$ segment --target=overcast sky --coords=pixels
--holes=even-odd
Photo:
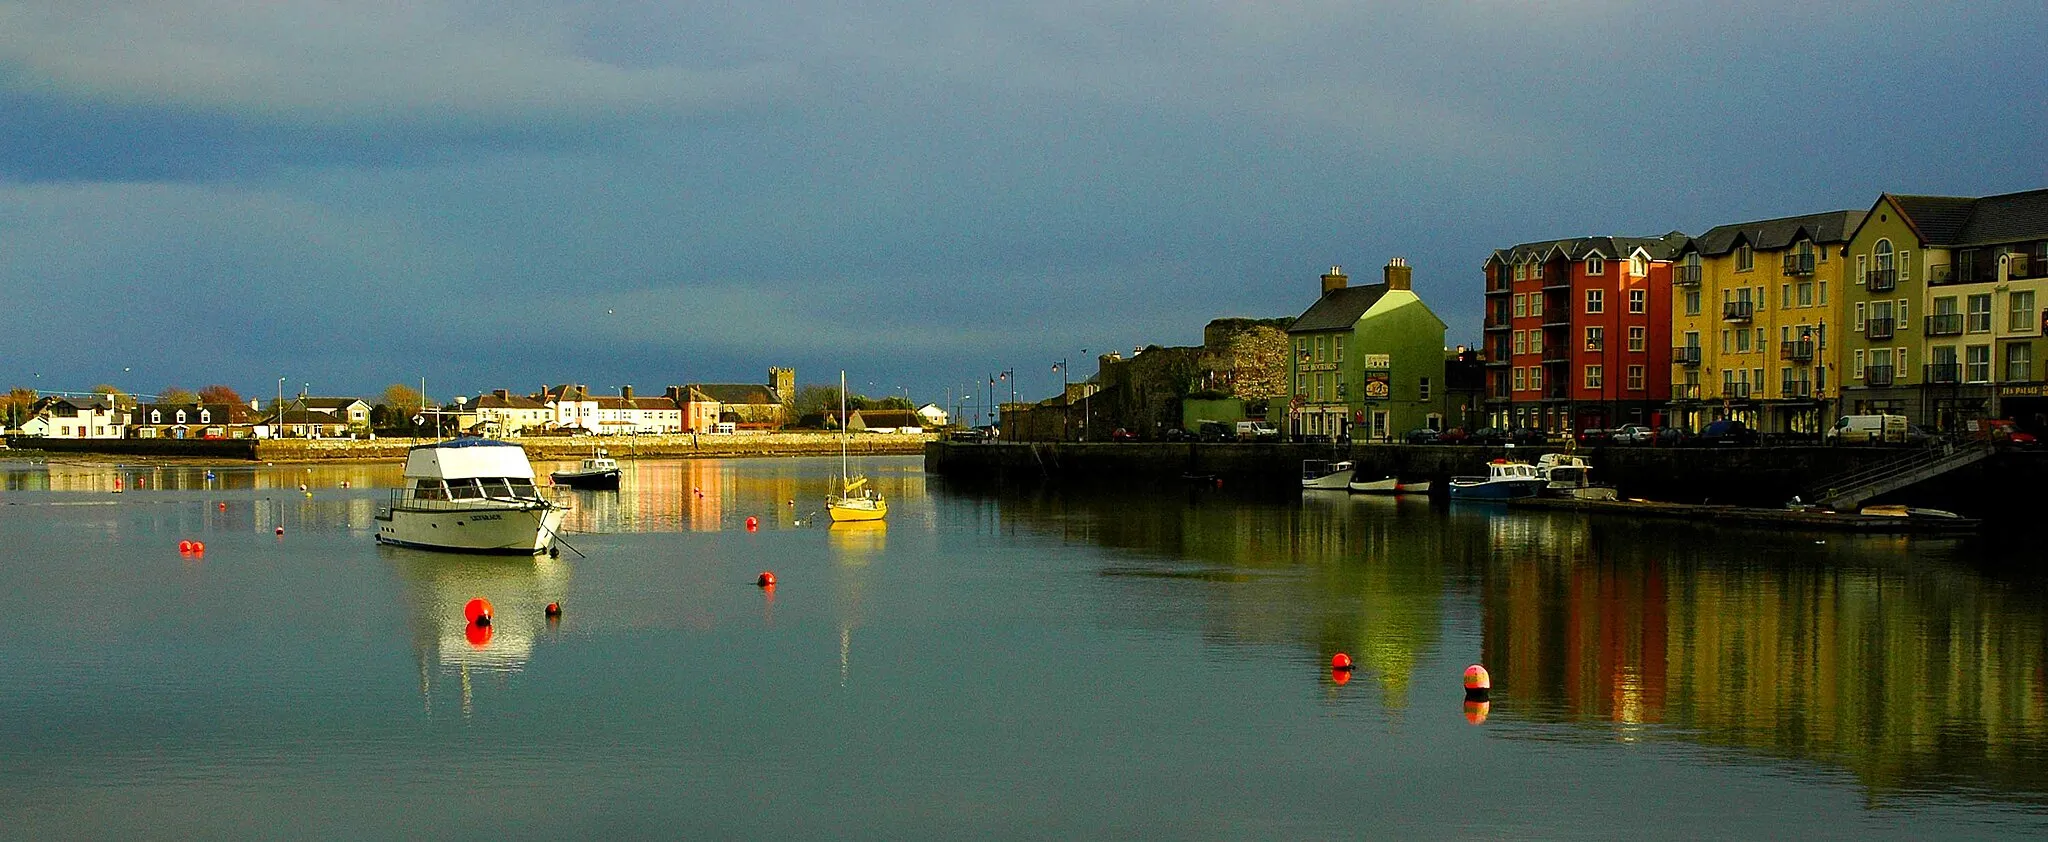
[[[794,365],[801,383],[831,382],[843,367],[856,391],[935,400],[1002,367],[1018,370],[1024,397],[1056,392],[1053,360],[1148,344],[1194,344],[1214,317],[1299,315],[1332,263],[1367,283],[1393,255],[1414,264],[1416,290],[1452,327],[1449,343],[1477,341],[1484,256],[1516,242],[1575,235],[1652,235],[1759,218],[1869,206],[1880,191],[1978,195],[2048,187],[2048,19],[2039,0],[1938,5],[1900,2],[1096,2],[574,3],[515,0],[284,0],[0,2],[0,383],[62,391],[109,381],[133,392],[224,383],[244,391],[368,394],[425,376],[434,397],[563,381],[652,391],[677,382],[762,382],[770,365]]]

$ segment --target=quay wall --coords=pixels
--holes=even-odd
[[[79,439],[9,436],[6,441],[10,450],[37,451],[48,454],[95,454],[157,458],[198,458],[244,460],[257,459],[255,442],[251,440],[149,439]]]
[[[1484,474],[1487,461],[1510,457],[1531,462],[1554,447],[1519,448],[1389,444],[1195,443],[960,443],[935,441],[925,447],[926,471],[959,481],[1123,483],[1221,479],[1226,487],[1275,492],[1296,492],[1304,459],[1352,460],[1358,474],[1431,481],[1439,494],[1453,476]],[[1900,449],[1876,447],[1781,446],[1744,448],[1601,447],[1583,451],[1594,467],[1595,480],[1614,484],[1623,496],[1674,502],[1780,506],[1829,478],[1875,466],[1905,454]],[[1984,461],[1876,500],[1949,509],[1982,517],[2048,512],[2048,489],[2039,479],[2048,468],[2048,451],[2002,450]]]

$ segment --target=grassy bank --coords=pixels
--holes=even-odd
[[[719,435],[679,435],[611,437],[533,437],[510,439],[521,444],[531,459],[574,459],[590,455],[595,447],[604,447],[615,459],[831,455],[840,453],[840,438],[835,433],[786,431]],[[432,440],[422,439],[388,438],[371,441],[322,439],[286,439],[261,441],[257,446],[257,459],[268,462],[308,462],[338,460],[402,459],[412,446]],[[849,438],[848,451],[857,455],[916,455],[935,435],[857,434]]]

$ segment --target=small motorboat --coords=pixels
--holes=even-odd
[[[554,483],[573,488],[603,490],[617,490],[620,486],[621,471],[616,460],[610,458],[604,449],[598,448],[591,457],[581,460],[575,470],[551,472],[550,476]]]
[[[1963,520],[1959,514],[1945,510],[1890,504],[1882,504],[1862,507],[1859,511],[1860,515],[1937,520]]]
[[[1431,483],[1427,481],[1415,482],[1405,482],[1393,476],[1388,476],[1377,479],[1369,480],[1352,479],[1347,488],[1354,493],[1371,494],[1428,494],[1431,489]]]
[[[1610,485],[1593,482],[1591,478],[1592,467],[1585,457],[1573,454],[1549,453],[1539,457],[1536,467],[1546,481],[1542,491],[1543,496],[1588,500],[1618,500],[1617,490]]]
[[[1536,496],[1548,482],[1535,466],[1522,462],[1511,462],[1505,459],[1496,459],[1487,464],[1488,475],[1452,477],[1449,487],[1449,495],[1454,500],[1501,500]]]
[[[1304,460],[1302,471],[1302,488],[1306,490],[1346,490],[1353,476],[1353,463],[1349,461]]]

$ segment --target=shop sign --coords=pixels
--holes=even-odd
[[[1364,395],[1367,400],[1386,400],[1390,395],[1390,374],[1383,373],[1368,373],[1365,378],[1365,390]]]
[[[1391,369],[1391,356],[1387,354],[1365,354],[1363,360],[1363,368],[1368,369]]]
[[[2002,385],[1998,387],[1998,394],[2002,397],[2036,397],[2048,394],[2048,390],[2044,390],[2044,385],[2039,383],[2030,383],[2026,384],[2018,384]]]

